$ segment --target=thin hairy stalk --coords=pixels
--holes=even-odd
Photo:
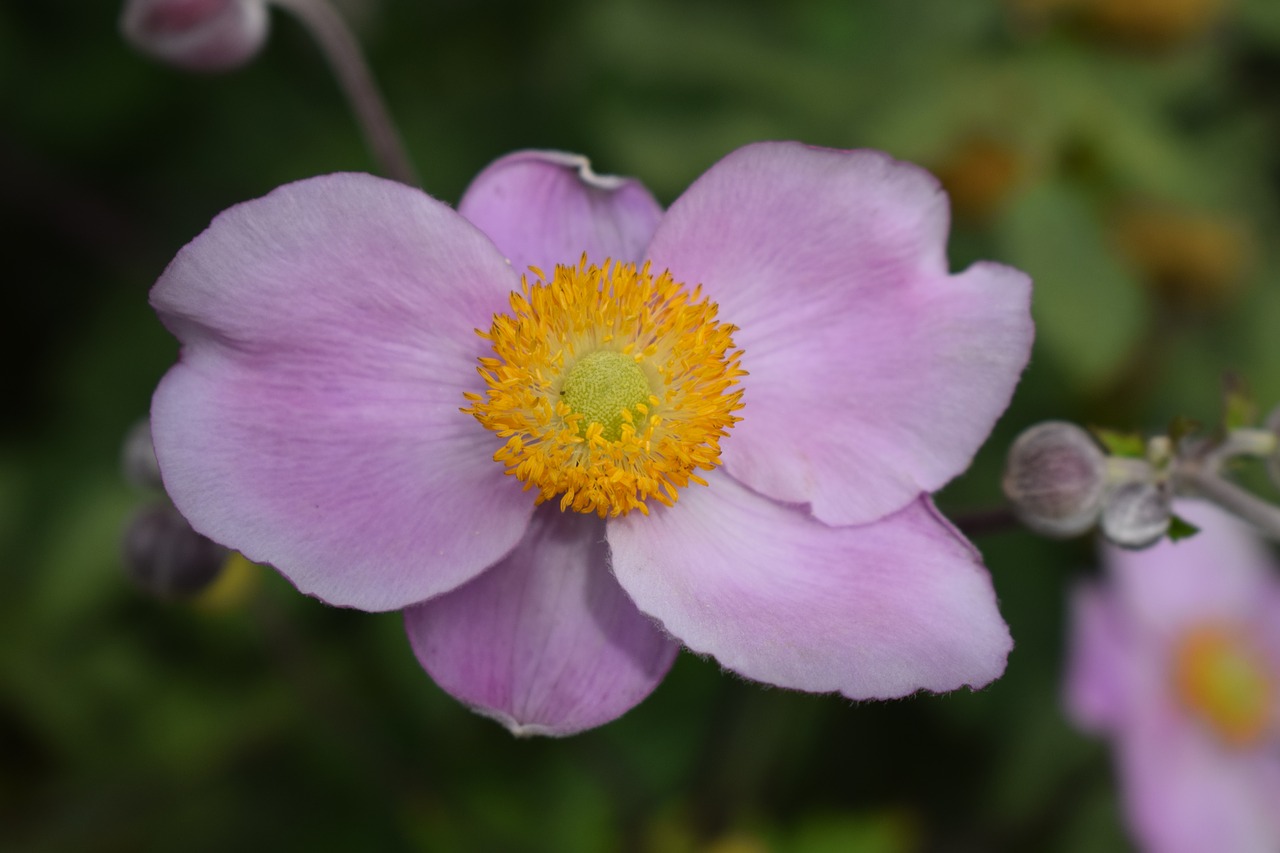
[[[1263,535],[1280,541],[1280,509],[1254,495],[1212,471],[1197,465],[1184,463],[1176,467],[1174,474],[1174,486],[1179,492],[1199,496],[1216,504],[1255,526]]]
[[[946,514],[951,523],[967,537],[977,537],[1005,532],[1023,528],[1010,506],[999,506],[983,509],[975,509],[950,512]]]
[[[310,32],[320,47],[336,76],[351,106],[374,158],[386,176],[411,186],[419,186],[419,180],[355,37],[341,16],[327,0],[269,0],[275,5],[294,14]]]

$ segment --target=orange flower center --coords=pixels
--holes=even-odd
[[[1269,662],[1248,638],[1233,627],[1211,624],[1197,627],[1183,636],[1175,651],[1174,676],[1177,695],[1184,706],[1231,747],[1246,747],[1255,745],[1270,731],[1276,706],[1277,681]]]
[[[689,482],[707,483],[695,472],[719,466],[720,440],[739,418],[733,413],[742,407],[740,356],[731,339],[736,327],[717,321],[717,306],[674,280],[670,274],[650,275],[649,265],[619,264],[588,265],[586,258],[576,267],[557,267],[550,281],[535,268],[539,280],[510,295],[511,314],[496,315],[490,330],[477,332],[492,342],[493,356],[482,358],[478,370],[488,386],[485,394],[466,393],[470,405],[463,410],[506,441],[494,458],[530,489],[537,488],[537,503],[559,497],[560,509],[615,517],[637,509],[646,514],[649,498],[670,506]]]

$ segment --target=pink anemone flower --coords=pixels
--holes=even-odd
[[[303,180],[226,211],[176,256],[151,293],[160,318],[182,343],[181,358],[159,384],[151,410],[155,444],[167,490],[196,530],[282,572],[301,590],[330,603],[373,611],[402,608],[417,659],[447,692],[518,733],[568,734],[616,719],[660,682],[681,644],[748,678],[789,688],[869,699],[984,685],[1002,673],[1011,642],[980,556],[935,510],[927,496],[965,468],[1009,400],[1032,343],[1027,276],[986,262],[953,276],[946,265],[947,198],[930,174],[877,152],[821,150],[794,143],[759,143],[737,150],[708,170],[665,213],[637,181],[595,175],[579,156],[529,151],[498,160],[475,179],[456,212],[415,189],[358,173]]]
[[[1280,849],[1280,588],[1273,559],[1249,527],[1208,504],[1183,503],[1177,511],[1202,529],[1192,538],[1135,552],[1107,546],[1104,556],[1108,572],[1104,582],[1086,584],[1075,592],[1072,609],[1072,632],[1065,698],[1069,713],[1082,728],[1106,734],[1113,743],[1126,820],[1141,847],[1155,853],[1201,853],[1207,851],[1270,853]]]

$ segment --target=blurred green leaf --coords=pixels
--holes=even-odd
[[[1032,312],[1035,319],[1039,345],[1081,389],[1097,388],[1113,376],[1142,332],[1145,315],[1142,297],[1134,280],[1110,252],[1098,216],[1081,195],[1063,183],[1051,181],[1022,195],[998,226],[1006,261],[1030,274],[1034,282]]]
[[[1095,427],[1090,429],[1110,455],[1135,458],[1143,458],[1146,454],[1146,443],[1141,433],[1120,431],[1112,429]]]
[[[842,815],[826,815],[809,818],[788,838],[777,846],[778,853],[902,853],[914,849],[917,842],[915,829],[909,816],[901,813],[885,812]]]
[[[1181,441],[1197,433],[1203,428],[1203,424],[1199,421],[1183,415],[1177,415],[1169,423],[1166,433],[1169,439],[1176,445]]]
[[[1258,421],[1257,405],[1241,378],[1230,373],[1224,380],[1223,394],[1224,398],[1222,425],[1227,431],[1255,426]]]

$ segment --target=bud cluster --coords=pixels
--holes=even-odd
[[[1057,539],[1079,535],[1099,524],[1106,538],[1124,546],[1138,548],[1150,545],[1166,534],[1170,521],[1170,497],[1168,483],[1160,477],[1158,468],[1148,459],[1108,456],[1096,440],[1082,428],[1068,422],[1052,421],[1033,426],[1016,439],[1009,453],[1003,480],[1004,491],[1019,519],[1031,530]]]
[[[1182,426],[1144,441],[1103,432],[1106,448],[1090,433],[1070,422],[1052,421],[1034,425],[1019,436],[1008,453],[1002,487],[1018,519],[1033,531],[1056,539],[1077,536],[1096,526],[1107,540],[1126,548],[1146,548],[1168,535],[1175,538],[1195,531],[1176,518],[1171,509],[1173,497],[1198,497],[1218,504],[1280,539],[1280,510],[1220,476],[1224,464],[1233,458],[1249,456],[1264,460],[1273,481],[1280,487],[1280,407],[1276,408],[1261,428],[1225,425],[1214,438],[1190,437]]]

